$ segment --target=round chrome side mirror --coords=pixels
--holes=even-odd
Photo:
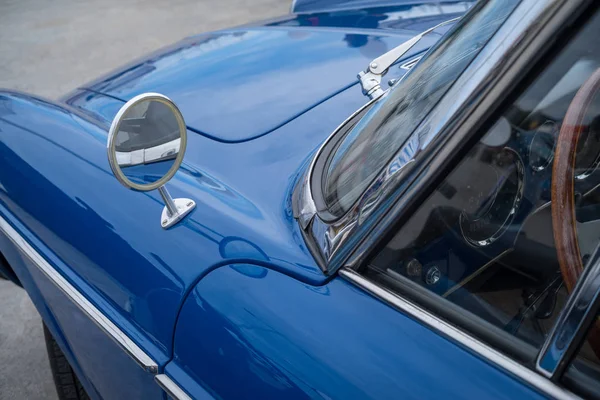
[[[182,114],[174,103],[164,95],[153,93],[144,93],[133,98],[123,105],[115,117],[109,130],[107,148],[109,164],[117,180],[126,187],[138,191],[147,191],[158,189],[165,203],[161,219],[161,227],[167,228],[178,222],[196,206],[192,199],[173,199],[164,186],[175,174],[182,163],[187,142],[187,130]]]

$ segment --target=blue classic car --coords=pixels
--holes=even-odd
[[[0,272],[28,292],[43,319],[50,361],[60,399],[279,399],[600,398],[600,95],[600,3],[589,0],[374,1],[295,0],[291,15],[257,24],[190,37],[124,67],[53,102],[10,90],[0,92]]]

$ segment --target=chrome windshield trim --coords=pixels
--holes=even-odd
[[[0,229],[25,256],[51,281],[85,314],[101,329],[118,344],[121,349],[127,354],[141,367],[145,370],[151,373],[158,373],[158,367],[157,363],[96,307],[80,292],[72,285],[33,248],[4,218],[0,217]]]
[[[558,386],[551,381],[497,351],[445,321],[417,305],[381,287],[348,268],[343,268],[338,271],[340,276],[397,309],[460,345],[501,369],[509,373],[526,384],[530,385],[541,392],[555,399],[580,399],[576,395]]]
[[[154,377],[156,382],[164,391],[168,396],[175,400],[192,400],[192,398],[171,379],[167,375],[163,374],[159,374]]]
[[[591,325],[595,323],[597,314],[600,307],[598,300],[600,296],[600,245],[595,251],[579,279],[564,308],[542,348],[536,361],[536,367],[537,371],[555,381],[559,380],[567,368],[571,359],[575,356]]]

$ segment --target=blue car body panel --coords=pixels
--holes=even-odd
[[[190,129],[209,138],[228,143],[244,142],[272,132],[316,105],[357,83],[357,73],[367,67],[370,60],[411,38],[418,32],[408,31],[372,34],[362,32],[354,33],[280,27],[258,27],[207,34],[189,38],[156,53],[149,58],[126,67],[84,88],[125,101],[145,92],[159,92],[171,98],[179,107]],[[404,59],[421,53],[439,39],[439,34],[432,34],[412,49]],[[405,73],[396,68],[389,78]],[[361,41],[360,46],[352,41]]]
[[[123,102],[91,92],[78,92],[67,106],[12,92],[0,92],[2,106],[0,156],[4,165],[0,172],[0,214],[64,276],[162,367],[171,356],[175,322],[185,296],[204,275],[213,269],[231,262],[252,262],[282,272],[294,279],[318,285],[327,280],[310,255],[292,217],[290,194],[297,175],[308,156],[337,124],[347,116],[347,110],[361,106],[365,99],[355,86],[328,101],[274,133],[243,145],[229,145],[190,133],[185,163],[168,186],[173,196],[194,198],[199,206],[183,221],[168,232],[160,228],[159,219],[162,205],[156,192],[142,193],[127,190],[114,179],[107,162],[105,146],[108,123]],[[67,347],[73,356],[87,358],[85,365],[104,358],[104,353],[121,351],[99,343],[90,351]],[[9,261],[22,282],[35,272],[31,263],[19,263],[19,258],[11,257]],[[61,325],[80,326],[82,318],[61,321],[55,336],[67,332]],[[282,139],[300,131],[306,133],[296,141]],[[54,308],[69,308],[64,295]],[[37,308],[49,307],[47,298]],[[139,367],[132,365],[132,372],[143,372]],[[0,251],[9,259],[7,247]],[[81,103],[90,106],[84,114]],[[84,377],[91,374],[83,368]],[[262,186],[256,182],[270,182]]]
[[[0,234],[0,248],[4,257],[10,262],[11,267],[14,271],[18,271],[20,281],[42,318],[45,324],[52,333],[55,339],[65,354],[71,366],[76,373],[88,393],[93,398],[98,398],[99,396],[96,389],[89,381],[83,372],[79,363],[72,351],[70,346],[49,307],[40,289],[32,277],[36,272],[30,273],[28,269],[32,268],[27,259],[11,241],[8,237]],[[7,212],[3,209],[3,215]]]
[[[29,258],[23,256],[9,239],[3,236],[0,239],[0,248],[15,270],[37,309],[75,371],[87,393],[94,399],[129,399],[134,398],[159,399],[163,397],[160,389],[153,382],[153,377],[141,368],[108,336],[73,303],[66,295],[35,266]],[[105,313],[120,324],[121,328],[138,341],[143,348],[163,366],[166,361],[164,353],[160,351],[126,319],[110,312],[113,308],[79,277],[61,263],[43,243],[32,235],[24,225],[13,218],[4,206],[0,206],[0,213],[38,251],[48,257],[55,267],[67,277],[81,292],[85,293]]]
[[[369,61],[420,31],[449,18],[449,14],[428,14],[426,18],[407,18],[412,6],[386,7],[387,19],[357,18],[362,10],[342,16],[327,12],[284,17],[265,24],[192,37],[82,87],[56,102],[8,91],[0,92],[0,214],[42,257],[158,364],[158,370],[169,375],[187,392],[198,398],[275,398],[438,397],[443,394],[481,398],[482,393],[500,398],[538,395],[528,387],[338,278],[325,277],[308,251],[291,211],[291,191],[315,150],[344,119],[366,102],[355,76]],[[126,189],[112,176],[105,151],[109,123],[126,100],[145,91],[163,92],[181,107],[189,129],[187,152],[182,167],[167,185],[172,196],[192,198],[198,205],[190,215],[168,231],[159,226],[163,205],[158,192],[139,193]],[[0,249],[30,296],[92,398],[163,398],[150,373],[142,370],[25,257],[2,234]],[[433,34],[414,47],[404,60],[422,53],[441,36]],[[386,78],[400,78],[407,71],[396,64]],[[457,368],[470,377],[459,382]],[[410,24],[395,29],[391,21]],[[503,392],[490,392],[496,384]],[[427,385],[433,379],[444,384]]]
[[[325,279],[307,251],[291,217],[290,205],[283,203],[305,155],[298,153],[295,157],[281,158],[283,153],[273,152],[272,158],[243,146],[226,150],[224,144],[191,134],[187,145],[202,152],[189,151],[186,161],[168,187],[174,196],[194,198],[199,205],[189,217],[167,232],[160,227],[159,218],[163,205],[157,192],[140,193],[128,190],[115,180],[109,168],[105,150],[106,128],[61,105],[11,93],[1,93],[0,100],[11,112],[0,117],[2,168],[0,198],[12,215],[22,222],[67,265],[113,304],[120,313],[138,324],[165,353],[169,353],[177,310],[185,293],[197,278],[214,266],[230,260],[255,260],[269,264],[301,280],[317,283]],[[274,185],[270,190],[252,185],[259,179],[266,179]],[[306,155],[318,143],[307,141],[302,142]],[[236,178],[223,180],[213,174],[210,170]],[[200,160],[205,167],[214,166],[209,170],[196,168]],[[268,143],[253,146],[267,151]],[[216,161],[226,161],[215,166]]]
[[[166,372],[194,397],[207,390],[224,399],[258,398],[263,399],[427,399],[452,398],[474,399],[493,398],[497,399],[544,398],[536,392],[410,318],[400,313],[340,278],[335,279],[323,286],[314,286],[291,279],[277,272],[256,265],[238,264],[217,269],[204,278],[188,297],[182,309],[176,332],[174,361],[166,366]]]

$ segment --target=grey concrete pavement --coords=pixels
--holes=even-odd
[[[292,0],[177,0],[169,1],[147,0],[90,0],[83,2],[75,0],[0,0],[0,88],[18,89],[46,97],[54,98],[122,64],[155,49],[190,35],[284,14],[288,11]],[[40,317],[24,292],[10,283],[0,280],[0,399],[56,399],[46,354]]]
[[[0,280],[0,399],[56,399],[56,394],[47,357],[41,320],[38,314],[26,293],[8,281]]]
[[[48,97],[55,97],[150,51],[196,33],[214,30],[287,13],[292,0],[175,0],[171,1],[147,0],[95,0],[89,1],[67,0],[48,1],[40,0],[0,0],[0,87],[7,87],[31,92]]]

